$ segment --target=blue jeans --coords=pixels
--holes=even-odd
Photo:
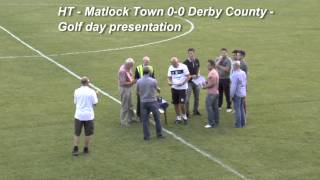
[[[157,137],[162,135],[162,128],[160,122],[160,118],[159,105],[157,101],[154,102],[141,102],[140,107],[141,105],[141,117],[140,115],[141,120],[143,123],[143,128],[144,138],[146,139],[150,138],[149,125],[149,115],[151,111],[152,113],[155,121]]]
[[[234,96],[233,100],[234,102],[235,118],[235,127],[237,128],[241,128],[245,126],[246,122],[246,117],[244,107],[244,97]]]
[[[208,115],[208,124],[212,126],[215,126],[219,124],[219,112],[218,105],[219,95],[217,94],[207,94],[206,99],[206,108]]]

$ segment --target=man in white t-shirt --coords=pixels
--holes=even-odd
[[[79,144],[82,127],[84,127],[85,135],[85,146],[83,150],[84,155],[89,153],[89,146],[91,142],[91,138],[94,132],[94,121],[93,123],[94,117],[94,107],[98,103],[98,99],[97,96],[98,92],[96,92],[88,86],[90,82],[88,77],[82,77],[81,80],[81,87],[76,89],[74,93],[74,104],[76,105],[76,109],[74,117],[75,119],[74,127],[75,127],[74,143],[74,147],[72,153],[75,156],[79,155],[79,150],[78,146]]]
[[[190,74],[188,68],[185,64],[180,63],[177,57],[172,57],[170,63],[171,61],[171,64],[168,70],[168,83],[171,87],[172,97],[172,103],[174,104],[176,113],[176,119],[175,124],[180,124],[183,120],[184,124],[187,124],[187,118],[185,105],[187,89],[188,89],[188,81],[190,78]]]

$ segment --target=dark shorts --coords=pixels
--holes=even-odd
[[[184,104],[186,100],[187,90],[181,90],[173,89],[172,87],[171,91],[172,95],[172,103],[175,104]]]
[[[87,121],[81,121],[77,119],[75,119],[75,124],[74,122],[75,130],[75,134],[76,136],[80,136],[81,135],[82,127],[84,127],[85,135],[86,136],[90,136],[94,134],[94,124],[93,120]]]

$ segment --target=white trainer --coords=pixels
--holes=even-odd
[[[208,128],[212,128],[212,126],[208,124],[205,126],[204,127],[208,129]]]
[[[227,109],[226,112],[230,113],[231,111],[232,113],[232,109]]]

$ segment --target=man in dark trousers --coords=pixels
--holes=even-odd
[[[192,80],[198,78],[199,74],[200,64],[199,60],[195,57],[195,50],[194,48],[190,48],[186,51],[188,51],[188,57],[184,62],[185,65],[187,66],[190,73],[190,79],[188,82],[187,98],[186,103],[187,116],[189,117],[189,108],[190,98],[193,91],[194,98],[193,115],[201,115],[199,111],[199,103],[200,87],[193,83]]]
[[[245,58],[246,54],[244,50],[239,50],[237,53],[236,59],[239,61],[240,61],[240,69],[246,73],[248,79],[248,67],[247,63],[244,58]],[[247,112],[246,99],[245,97],[243,100],[243,101],[245,113]],[[247,88],[246,89],[247,91]]]
[[[150,139],[149,124],[149,115],[151,111],[152,113],[155,121],[157,138],[163,138],[162,132],[162,128],[160,122],[160,118],[159,105],[157,99],[157,91],[159,92],[160,90],[157,85],[157,81],[154,78],[150,77],[150,67],[146,66],[144,67],[143,68],[143,77],[140,78],[137,82],[137,94],[139,94],[141,105],[140,103],[141,109],[141,117],[140,117],[143,123],[143,126],[144,140],[148,140]]]
[[[227,105],[227,112],[232,112],[230,94],[230,74],[232,65],[232,61],[230,57],[228,57],[228,52],[226,48],[222,48],[220,51],[220,55],[216,60],[216,69],[218,70],[219,76],[219,108],[221,111],[221,107],[223,103],[223,94],[225,94]]]
[[[154,77],[154,70],[152,66],[150,64],[150,58],[148,56],[144,56],[146,57],[143,57],[143,64],[140,65],[136,67],[135,72],[135,79],[137,80],[143,77],[143,69],[146,65],[147,66],[150,68],[150,75],[153,79]],[[137,100],[136,113],[139,118],[140,116],[140,98],[138,94],[137,95]]]

